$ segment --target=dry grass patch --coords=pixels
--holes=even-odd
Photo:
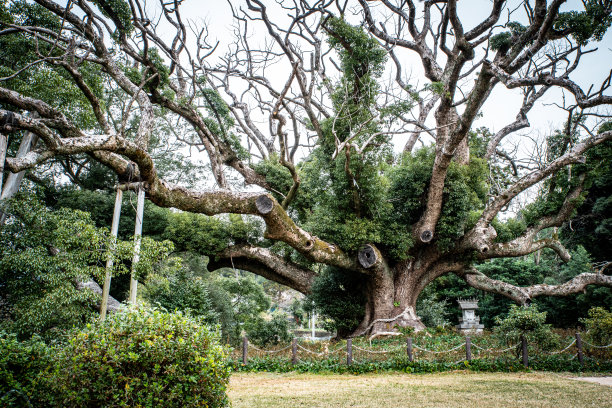
[[[319,408],[336,407],[383,408],[406,407],[471,407],[475,408],[530,407],[612,407],[612,388],[568,379],[556,374],[542,373],[481,373],[457,372],[449,373],[420,375],[408,374],[378,374],[354,376],[342,375],[278,374],[268,373],[234,373],[230,381],[229,394],[234,408],[283,407],[314,407]]]

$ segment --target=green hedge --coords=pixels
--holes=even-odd
[[[15,350],[8,357],[2,356],[2,380],[8,380],[0,400],[2,406],[29,406],[62,407],[121,407],[130,406],[153,407],[224,407],[230,404],[225,392],[229,379],[230,369],[227,363],[227,349],[219,344],[216,334],[193,318],[179,313],[168,313],[147,309],[130,309],[110,316],[106,321],[89,324],[82,330],[73,332],[65,344],[55,346],[31,345],[15,342],[13,338],[8,338],[6,349]],[[37,356],[44,356],[40,363],[29,363]]]
[[[374,362],[353,362],[349,367],[344,360],[333,359],[300,361],[294,365],[286,358],[250,358],[245,366],[240,360],[232,360],[230,364],[233,370],[239,372],[274,372],[283,373],[293,371],[303,373],[348,373],[355,374],[383,372],[429,373],[462,370],[466,370],[482,372],[508,372],[525,371],[521,361],[515,358],[474,359],[470,361],[449,362],[437,361],[416,361],[410,362],[406,356],[401,358],[391,358],[387,360]],[[534,370],[564,372],[612,372],[612,361],[585,358],[583,367],[577,360],[567,356],[548,356],[529,359],[529,369]]]

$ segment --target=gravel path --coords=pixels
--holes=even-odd
[[[612,377],[608,376],[604,377],[603,376],[601,377],[571,377],[571,379],[575,380],[584,381],[601,384],[601,385],[612,386]]]

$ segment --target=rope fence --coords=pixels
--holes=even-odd
[[[301,360],[299,355],[320,358],[329,358],[346,356],[346,364],[360,363],[367,360],[363,356],[369,356],[376,359],[390,355],[406,355],[411,362],[415,361],[417,354],[430,354],[438,356],[449,354],[449,358],[456,357],[460,349],[465,348],[465,357],[454,362],[472,361],[472,350],[478,358],[483,354],[492,355],[501,355],[510,351],[518,351],[523,363],[527,369],[529,360],[528,351],[528,346],[526,338],[522,337],[520,342],[504,349],[486,348],[472,342],[471,337],[466,337],[463,342],[449,349],[439,350],[434,350],[414,344],[411,337],[406,338],[406,346],[397,346],[386,349],[375,349],[363,348],[353,344],[353,339],[347,339],[346,345],[342,345],[332,350],[328,349],[328,345],[324,344],[324,350],[314,350],[305,346],[296,338],[287,346],[272,350],[262,349],[250,343],[247,337],[243,337],[242,352],[242,363],[247,365],[250,350],[267,355],[279,354],[291,350],[291,363],[296,364]],[[567,346],[560,350],[547,353],[549,355],[558,355],[569,352],[572,360],[577,357],[581,365],[583,365],[584,353],[584,348],[601,349],[611,348],[612,344],[600,346],[582,340],[580,334],[576,333],[574,338]],[[357,360],[353,358],[353,352],[359,352],[361,357]]]

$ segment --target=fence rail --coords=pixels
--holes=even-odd
[[[263,349],[250,344],[246,335],[242,343],[242,364],[248,364],[249,350],[269,355],[281,355],[290,351],[290,355],[287,356],[294,365],[300,361],[300,353],[319,358],[346,357],[346,364],[350,365],[358,361],[353,358],[354,351],[378,358],[391,356],[406,355],[411,362],[416,360],[417,356],[430,355],[438,356],[447,354],[456,358],[459,350],[464,349],[465,357],[458,361],[471,361],[474,354],[502,355],[510,351],[520,351],[520,358],[526,369],[529,365],[528,344],[526,337],[521,337],[521,342],[504,349],[486,348],[472,342],[472,337],[465,337],[463,342],[453,347],[443,350],[433,350],[416,345],[413,338],[407,337],[405,346],[398,345],[387,349],[377,349],[365,348],[354,345],[352,339],[347,339],[346,346],[335,347],[331,351],[326,343],[322,351],[313,350],[300,343],[295,337],[289,345],[270,350]],[[557,355],[565,353],[572,353],[572,359],[577,357],[580,364],[584,366],[584,350],[585,346],[592,349],[602,349],[611,348],[612,344],[602,346],[594,345],[581,339],[580,333],[576,333],[574,338],[567,346],[560,350],[547,353],[551,355]]]

